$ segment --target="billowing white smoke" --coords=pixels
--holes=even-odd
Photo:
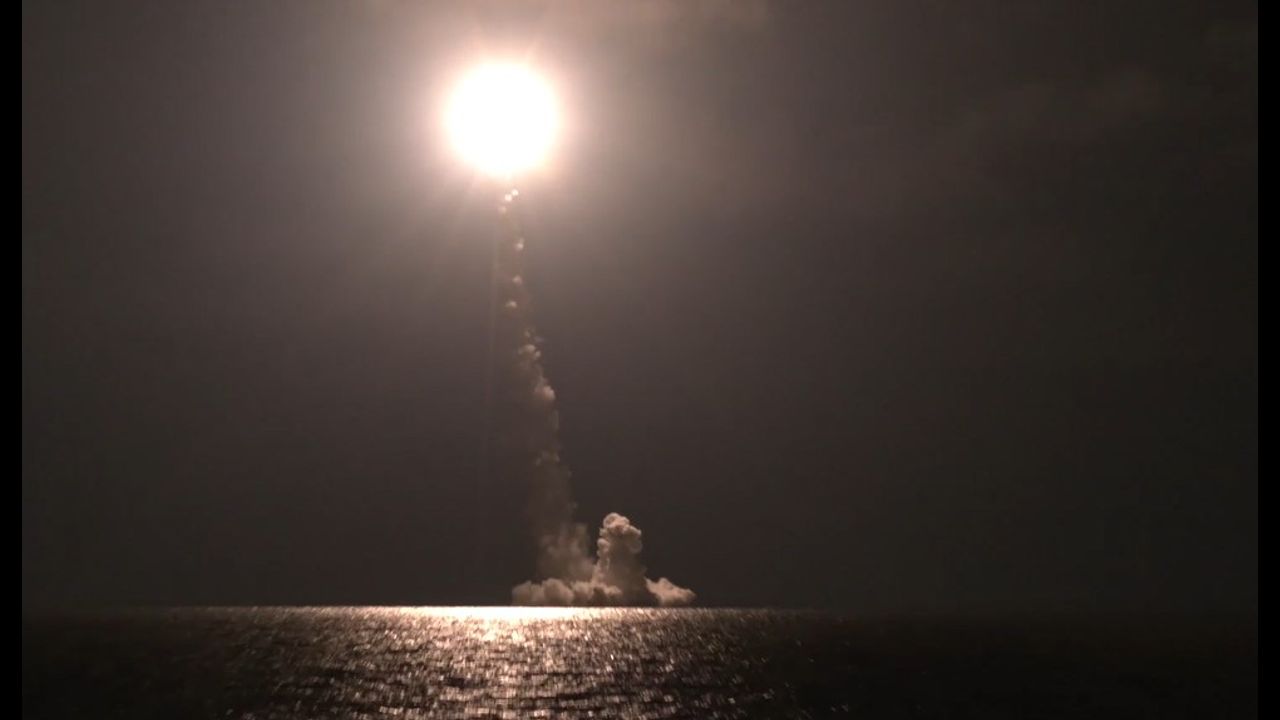
[[[654,581],[645,577],[645,569],[638,559],[642,548],[641,531],[620,514],[610,513],[604,519],[597,542],[597,555],[594,563],[587,559],[581,537],[571,538],[563,548],[583,562],[573,564],[574,571],[562,576],[553,576],[537,582],[531,581],[520,584],[512,590],[513,603],[520,605],[627,605],[687,606],[696,599],[693,591],[679,586],[664,578]],[[574,527],[580,531],[583,526],[578,524]]]
[[[536,578],[512,589],[512,602],[523,605],[616,605],[681,606],[693,603],[696,594],[665,579],[648,580],[639,556],[642,549],[641,532],[626,517],[616,513],[607,514],[600,529],[594,558],[589,550],[586,526],[573,521],[574,506],[569,483],[569,470],[560,459],[559,421],[554,392],[544,374],[537,338],[529,314],[529,298],[522,276],[524,242],[513,214],[515,191],[505,196],[501,208],[507,230],[499,243],[495,267],[502,312],[495,329],[499,352],[511,360],[503,375],[502,412],[510,424],[502,445],[503,467],[512,475],[527,478],[530,488],[529,517],[537,551]]]

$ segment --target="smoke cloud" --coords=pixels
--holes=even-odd
[[[693,591],[679,586],[664,577],[655,581],[647,578],[639,557],[642,548],[641,531],[624,516],[610,512],[600,528],[595,561],[586,558],[584,525],[576,524],[564,543],[553,547],[553,551],[565,551],[575,559],[567,566],[573,570],[563,576],[552,576],[539,581],[527,581],[512,589],[512,603],[520,605],[633,605],[669,607],[690,605],[697,598]]]
[[[643,547],[641,530],[618,512],[605,516],[596,540],[594,556],[589,549],[587,527],[575,521],[569,470],[562,460],[555,393],[544,373],[538,339],[531,319],[529,294],[523,280],[524,242],[515,213],[516,190],[505,195],[499,209],[505,223],[495,259],[495,351],[506,360],[499,368],[497,412],[505,421],[498,453],[503,476],[526,479],[530,494],[528,517],[536,551],[535,578],[512,588],[512,602],[521,605],[613,605],[681,606],[693,603],[696,594],[665,579],[650,580],[639,557]]]

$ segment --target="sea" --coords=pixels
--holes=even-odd
[[[26,718],[227,718],[263,720],[338,718],[1185,718],[1257,717],[1257,631],[1224,622],[1191,622],[1135,618],[877,618],[821,612],[748,609],[573,609],[482,607],[315,607],[146,609],[22,614],[21,715]]]

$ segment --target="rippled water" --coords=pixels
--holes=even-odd
[[[24,717],[217,718],[565,718],[1080,717],[1249,717],[1257,715],[1257,647],[1241,637],[1088,623],[1075,625],[865,621],[815,613],[746,610],[535,609],[519,608],[213,608],[135,611],[23,618],[22,696]]]

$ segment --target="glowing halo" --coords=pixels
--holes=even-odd
[[[469,72],[456,87],[448,106],[446,125],[455,148],[466,161],[488,176],[508,178],[536,167],[544,161],[553,143],[558,123],[555,99],[550,87],[538,74],[523,65],[512,63],[489,63]]]

